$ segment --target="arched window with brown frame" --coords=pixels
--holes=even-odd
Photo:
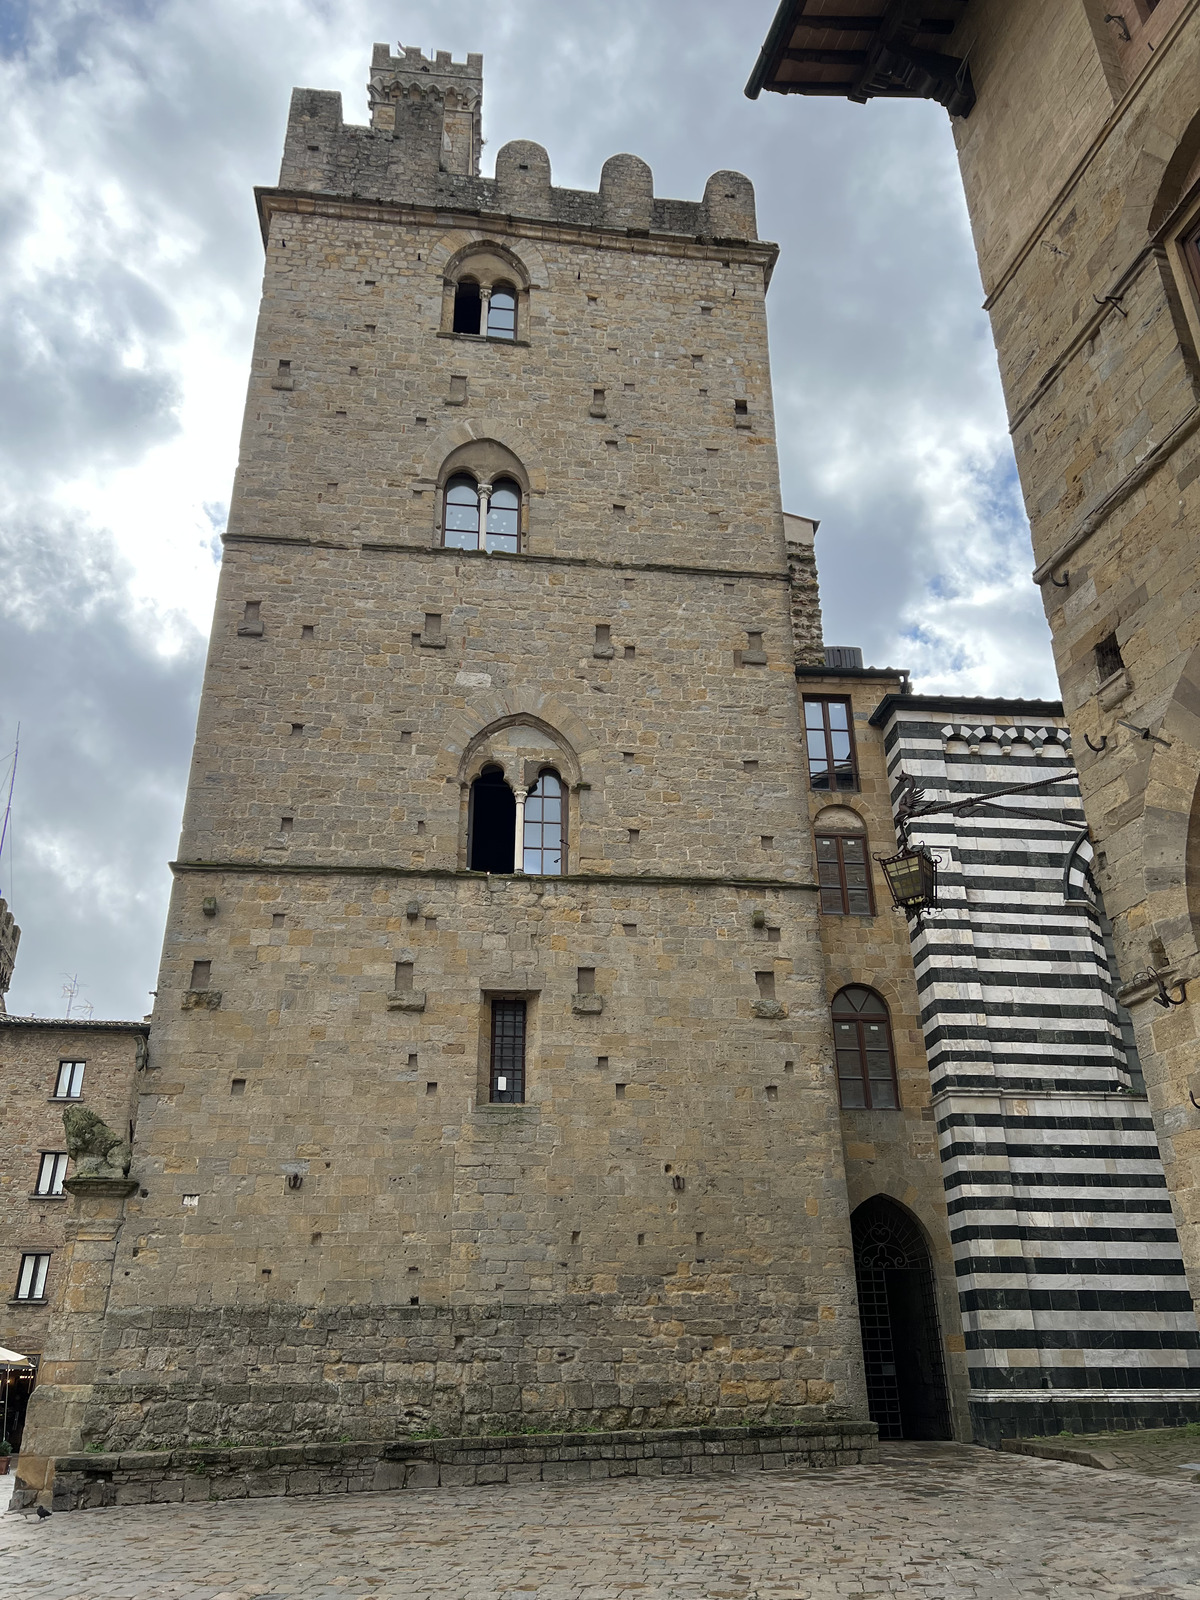
[[[888,1007],[880,996],[866,986],[852,985],[839,990],[832,1002],[832,1017],[840,1103],[845,1109],[899,1109],[899,1096]]]

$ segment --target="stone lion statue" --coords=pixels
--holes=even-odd
[[[132,1147],[117,1134],[94,1112],[82,1106],[71,1106],[64,1111],[63,1118],[68,1153],[75,1164],[74,1177],[127,1178],[132,1158]]]

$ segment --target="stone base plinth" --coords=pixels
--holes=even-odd
[[[870,1462],[877,1454],[877,1428],[872,1422],[860,1421],[816,1424],[526,1435],[395,1442],[312,1443],[258,1448],[201,1449],[83,1455],[58,1458],[53,1474],[54,1511],[103,1506],[536,1482],[571,1484],[622,1476],[652,1477],[753,1471],[822,1469]],[[35,1503],[38,1496],[18,1484],[13,1501],[15,1511]]]

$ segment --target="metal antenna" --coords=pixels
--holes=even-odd
[[[10,821],[15,778],[19,756],[19,746],[20,724],[18,722],[11,767],[9,788],[3,821],[0,825],[0,860],[2,860],[3,852]]]

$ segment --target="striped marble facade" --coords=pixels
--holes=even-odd
[[[1156,1139],[1136,1063],[1127,1059],[1089,863],[1092,856],[1076,781],[1066,776],[1060,785],[995,802],[999,809],[921,819],[909,832],[939,857],[939,908],[911,930],[970,1370],[972,1419],[978,1438],[1123,1426],[1153,1426],[1200,1418],[1200,1342]],[[967,798],[1073,771],[1069,737],[1058,707],[1035,703],[890,696],[870,720],[884,731],[894,805],[906,773],[924,790],[924,800]]]

